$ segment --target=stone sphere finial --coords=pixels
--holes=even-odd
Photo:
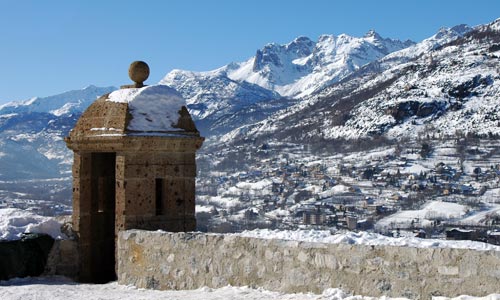
[[[135,87],[140,87],[144,86],[144,81],[146,81],[149,76],[150,71],[149,67],[146,62],[140,61],[135,61],[130,64],[128,74],[129,72],[129,76],[135,83]]]

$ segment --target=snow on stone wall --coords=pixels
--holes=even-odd
[[[62,239],[67,237],[61,232],[61,224],[53,218],[51,217],[40,216],[30,211],[14,208],[2,208],[0,211],[0,240],[18,240],[26,233],[38,233],[47,234],[56,239]]]
[[[403,296],[413,299],[430,299],[432,295],[457,296],[463,294],[479,296],[499,292],[498,285],[500,278],[500,251],[479,251],[468,249],[435,248],[429,249],[421,248],[369,245],[330,244],[258,238],[216,234],[151,232],[136,230],[132,230],[119,233],[118,244],[118,280],[120,284],[130,284],[144,288],[167,289],[195,289],[205,286],[216,288],[228,285],[260,287],[281,292],[309,292],[320,293],[329,287],[338,287],[356,294],[369,294],[375,296]]]

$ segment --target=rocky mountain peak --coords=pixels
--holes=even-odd
[[[473,29],[472,28],[465,24],[461,24],[450,28],[444,27],[440,28],[440,29],[433,37],[436,39],[452,39],[463,36],[465,34],[471,31]]]
[[[382,39],[382,38],[374,29],[370,29],[364,36],[366,38]]]
[[[315,43],[307,37],[303,36],[302,36],[295,39],[291,42],[285,46],[287,52],[292,53],[293,53],[299,57],[302,57],[310,55]]]

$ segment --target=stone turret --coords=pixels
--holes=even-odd
[[[65,140],[69,148],[74,151],[73,178],[73,227],[79,239],[80,273],[80,280],[87,282],[107,282],[115,279],[115,242],[118,231],[135,228],[148,230],[191,231],[196,229],[195,210],[195,180],[196,172],[195,153],[201,146],[204,141],[189,114],[183,97],[173,89],[163,85],[145,86],[143,83],[149,75],[149,67],[143,62],[133,62],[129,70],[129,76],[135,83],[101,97],[88,107]]]

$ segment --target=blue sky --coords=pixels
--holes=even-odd
[[[150,65],[151,75],[147,83],[154,84],[172,69],[183,69],[197,71],[211,70],[233,61],[242,61],[254,55],[257,49],[270,42],[286,43],[301,35],[307,36],[315,40],[322,34],[339,34],[344,33],[360,37],[372,28],[384,37],[419,41],[432,35],[442,26],[448,27],[460,24],[476,25],[490,22],[500,17],[500,0],[471,1],[453,0],[361,0],[355,1],[313,0],[251,0],[185,0],[141,1],[83,0],[79,1],[59,0],[0,0],[0,104],[13,100],[23,100],[35,96],[47,96],[74,89],[79,89],[91,84],[103,86],[128,84],[129,80],[127,75],[128,65],[135,60],[144,60]]]

